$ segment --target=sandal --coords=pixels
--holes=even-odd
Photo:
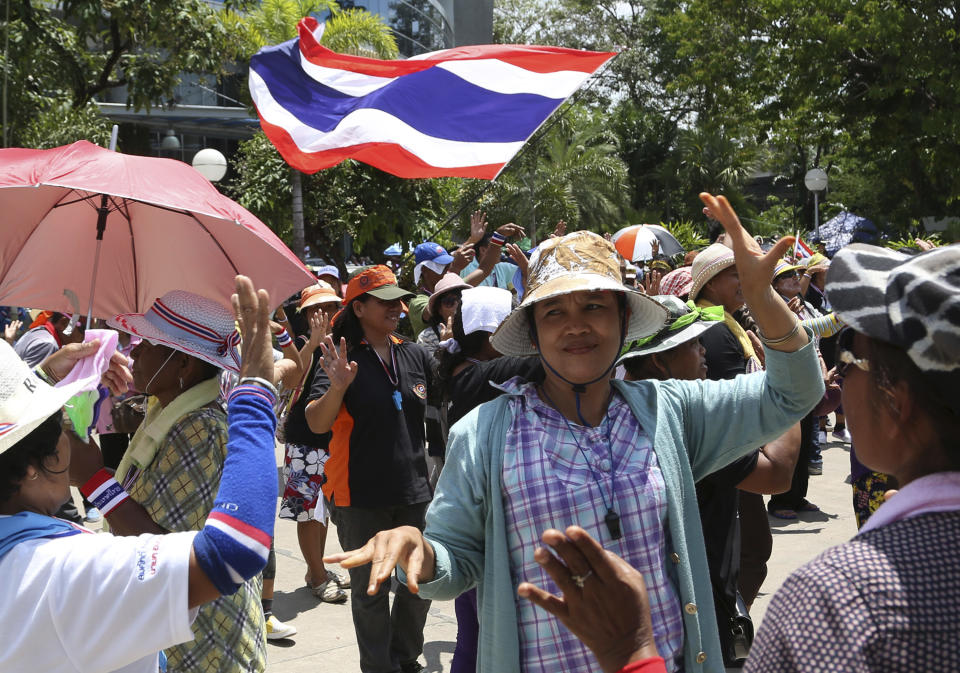
[[[335,580],[331,578],[324,582],[314,586],[308,585],[313,595],[322,602],[333,603],[344,603],[347,599],[347,595]]]
[[[795,511],[791,509],[786,508],[770,509],[769,514],[774,517],[780,519],[789,520],[793,520],[797,519],[797,515]]]
[[[329,579],[333,579],[340,587],[342,589],[347,589],[351,588],[351,582],[349,573],[342,571],[335,570],[330,568],[325,568]]]

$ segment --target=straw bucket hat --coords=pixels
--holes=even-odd
[[[714,243],[699,253],[694,260],[691,267],[691,274],[693,278],[693,282],[689,295],[689,300],[695,300],[705,284],[723,270],[735,264],[734,252],[728,247],[719,243]]]
[[[532,343],[527,308],[538,302],[556,296],[579,291],[597,291],[608,290],[623,293],[626,297],[629,314],[626,337],[627,343],[657,332],[666,323],[667,311],[663,306],[641,293],[623,286],[620,269],[620,256],[609,241],[592,232],[577,231],[560,238],[551,239],[539,246],[530,263],[527,286],[522,303],[509,314],[491,338],[491,343],[501,354],[516,356],[536,355],[537,351]]]

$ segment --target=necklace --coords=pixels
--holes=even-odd
[[[394,345],[391,340],[389,347],[392,371],[388,367],[375,348],[364,339],[362,343],[367,344],[376,356],[382,367],[386,375],[388,380],[393,387],[392,399],[395,407],[398,411],[402,411],[402,396],[399,389],[399,375],[397,370],[396,359],[394,353]]]
[[[613,505],[615,501],[615,469],[611,435],[613,420],[604,416],[604,420],[609,420],[606,433],[611,470],[610,476],[611,480],[610,499],[608,503],[603,487],[577,437],[570,422],[553,401],[541,385],[539,392],[544,396],[551,407],[555,409],[563,420],[588,468],[600,494],[607,511],[604,520],[608,531],[613,541],[622,538],[622,532],[619,514],[614,510]]]

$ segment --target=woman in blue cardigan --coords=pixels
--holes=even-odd
[[[741,226],[727,200],[704,194],[705,212],[723,223],[734,248],[743,291],[768,346],[767,372],[721,381],[622,382],[612,379],[611,371],[624,344],[660,330],[667,312],[653,300],[622,286],[617,253],[607,241],[589,232],[578,232],[544,243],[531,263],[524,302],[504,322],[490,341],[504,355],[538,354],[547,373],[542,384],[508,381],[503,396],[474,410],[451,429],[447,461],[428,514],[425,533],[406,527],[382,532],[360,549],[329,558],[348,567],[371,562],[371,592],[399,566],[401,580],[425,597],[447,600],[477,585],[481,628],[478,670],[498,673],[558,670],[591,671],[597,666],[591,654],[556,618],[516,595],[524,581],[556,589],[544,567],[547,553],[539,549],[541,531],[578,524],[645,575],[650,599],[654,640],[668,670],[723,671],[693,482],[783,433],[815,405],[824,391],[819,367],[807,334],[769,284],[775,264],[792,242],[786,238],[764,255]],[[591,572],[573,566],[569,579],[578,590],[590,591]]]

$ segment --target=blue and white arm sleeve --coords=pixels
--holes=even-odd
[[[203,528],[194,539],[194,551],[199,564],[222,595],[234,594],[243,582],[259,573],[266,564],[273,535],[277,490],[274,437],[277,422],[273,407],[275,400],[273,394],[257,385],[242,385],[234,388],[228,400],[229,435],[226,460],[214,506]]]

